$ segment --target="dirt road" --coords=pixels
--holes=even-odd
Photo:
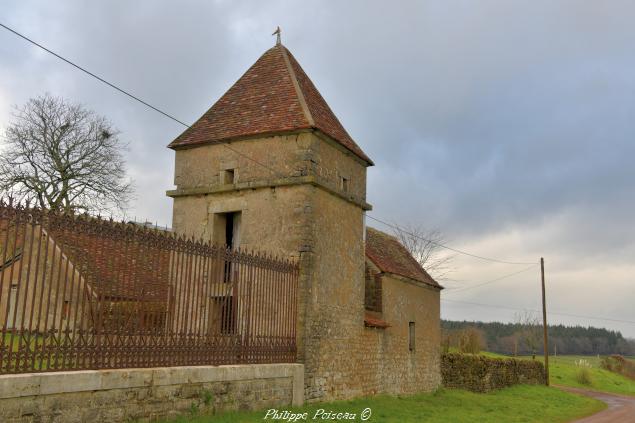
[[[619,395],[561,386],[555,386],[558,388],[573,393],[589,396],[604,402],[608,405],[607,409],[588,417],[576,421],[573,423],[635,423],[635,397],[631,397]]]

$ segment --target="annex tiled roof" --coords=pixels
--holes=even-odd
[[[387,323],[387,322],[377,317],[376,317],[367,311],[365,313],[364,320],[365,326],[369,327],[378,328],[384,329],[391,326]]]
[[[226,93],[200,118],[167,146],[174,149],[189,147],[202,144],[217,143],[242,137],[304,129],[317,129],[329,136],[370,165],[374,164],[349,135],[292,54],[282,45],[277,45],[264,53]]]
[[[366,245],[365,252],[367,257],[383,272],[390,273],[409,278],[437,288],[442,288],[419,264],[399,241],[395,237],[370,227],[367,227],[366,236]]]
[[[146,246],[142,254],[134,249],[139,246],[130,247],[125,244],[125,240],[112,237],[104,237],[94,233],[86,233],[79,231],[70,231],[52,227],[47,230],[49,236],[67,257],[75,269],[79,270],[81,275],[93,291],[107,298],[115,300],[167,302],[169,286],[169,271],[170,257],[168,251],[156,246]],[[128,260],[124,256],[110,253],[114,251],[128,251],[135,259]]]

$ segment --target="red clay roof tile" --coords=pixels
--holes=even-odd
[[[217,143],[242,137],[312,128],[323,132],[370,165],[374,164],[353,140],[343,127],[326,102],[291,53],[283,45],[277,45],[264,53],[230,89],[200,118],[167,146],[174,149],[204,144]]]
[[[366,326],[368,327],[381,328],[383,329],[389,327],[391,326],[385,321],[376,317],[375,317],[371,314],[367,312],[366,311],[364,318],[365,327]]]
[[[442,288],[421,266],[395,237],[370,227],[367,227],[365,252],[367,257],[378,267],[381,272],[390,273],[412,279],[440,289]]]

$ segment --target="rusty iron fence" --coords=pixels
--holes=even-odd
[[[296,300],[299,269],[297,262],[262,254],[237,251],[177,236],[165,231],[81,215],[59,214],[0,202],[0,374],[67,370],[253,363],[294,362],[296,357]]]

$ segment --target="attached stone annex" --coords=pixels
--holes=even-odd
[[[175,189],[166,193],[173,198],[173,228],[177,233],[200,236],[236,248],[255,248],[300,260],[300,282],[298,304],[298,361],[304,364],[305,399],[311,402],[381,393],[399,394],[433,390],[440,385],[440,287],[394,237],[365,226],[365,213],[372,208],[366,201],[366,168],[374,164],[346,131],[291,53],[283,45],[277,45],[263,54],[249,70],[194,124],[169,145],[175,152]]]

